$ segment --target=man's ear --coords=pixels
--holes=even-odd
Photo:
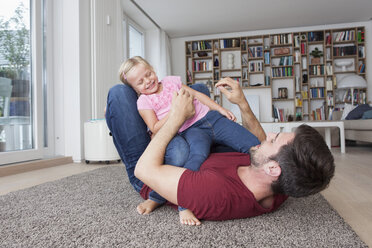
[[[281,168],[277,162],[272,160],[270,161],[264,165],[264,170],[266,174],[272,176],[272,177],[276,177],[280,176],[281,172]]]

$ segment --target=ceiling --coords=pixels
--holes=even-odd
[[[224,33],[282,28],[293,27],[299,27],[343,23],[358,22],[369,21],[372,17],[372,0],[262,0],[148,0],[134,0],[162,29],[166,31],[171,38],[200,35]],[[154,27],[133,4],[130,0],[122,0],[124,11],[135,21],[146,29],[150,27]]]

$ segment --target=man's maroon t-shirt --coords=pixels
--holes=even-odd
[[[269,208],[263,208],[256,200],[252,192],[243,184],[238,175],[237,170],[239,166],[250,166],[250,155],[239,153],[233,153],[215,153],[210,155],[208,159],[204,162],[199,171],[186,170],[181,177],[178,186],[177,196],[179,205],[192,211],[198,219],[211,220],[221,220],[245,218],[256,216],[276,210],[288,197],[283,195],[275,195],[273,205]],[[140,191],[143,197],[148,195],[149,190],[147,186]]]

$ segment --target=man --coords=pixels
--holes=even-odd
[[[245,154],[231,153],[212,155],[202,166],[200,171],[194,172],[178,167],[163,165],[163,159],[166,147],[185,120],[191,117],[194,112],[191,95],[186,91],[182,90],[173,96],[172,107],[168,119],[152,140],[138,161],[134,172],[135,176],[170,202],[188,208],[195,214],[195,218],[183,224],[200,225],[199,219],[219,220],[250,217],[273,211],[279,207],[285,200],[287,196],[300,197],[316,193],[326,188],[334,174],[334,162],[333,157],[322,137],[311,127],[304,125],[297,128],[295,133],[282,133],[266,135],[251,110],[238,83],[228,78],[224,78],[216,85],[227,98],[233,103],[238,104],[242,115],[243,125],[263,142],[259,145],[251,148],[250,156]],[[232,89],[227,90],[225,85]]]

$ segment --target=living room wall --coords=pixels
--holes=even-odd
[[[243,32],[225,33],[201,36],[191,36],[171,39],[172,57],[172,74],[181,76],[183,81],[186,82],[185,73],[185,41],[219,38],[227,38],[245,36],[250,36],[266,34],[271,34],[291,32],[308,31],[320,29],[333,29],[349,27],[365,26],[366,47],[367,51],[366,57],[367,57],[366,69],[368,82],[368,98],[370,102],[372,99],[372,36],[372,21],[366,21],[368,22],[347,23],[331,25],[326,25],[312,26],[291,28],[251,31]],[[265,122],[271,122],[271,101],[264,100],[269,98],[271,98],[269,89],[248,89],[248,95],[259,95],[260,99],[260,121]]]

